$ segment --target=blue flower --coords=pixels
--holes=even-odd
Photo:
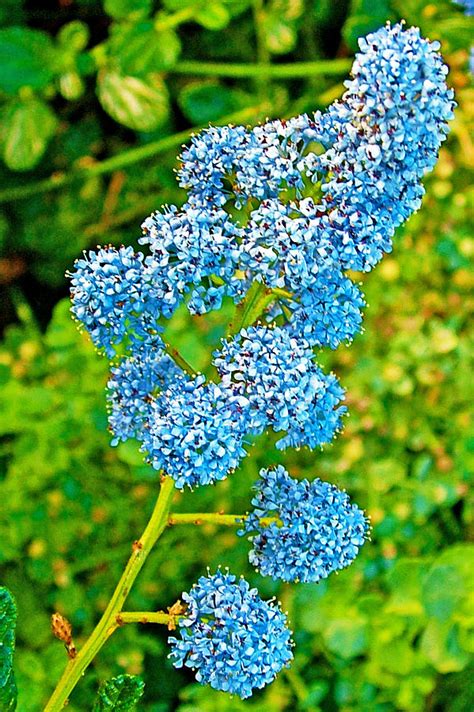
[[[75,271],[70,274],[71,284],[72,312],[74,316],[88,331],[94,344],[99,348],[103,348],[108,356],[112,358],[115,354],[114,345],[121,343],[130,332],[134,332],[138,335],[146,336],[150,327],[158,328],[152,319],[146,319],[147,286],[143,278],[143,255],[134,253],[132,247],[123,247],[118,250],[112,247],[104,247],[95,252],[90,251],[75,263]]]
[[[343,342],[350,342],[356,333],[361,330],[362,322],[362,308],[366,305],[360,289],[349,278],[344,276],[341,272],[330,269],[321,269],[312,285],[306,289],[300,291],[294,300],[284,302],[290,312],[288,328],[293,337],[301,336],[312,346],[336,348]]]
[[[474,14],[474,0],[454,0],[456,4],[461,5],[465,8],[465,14],[468,16],[473,16]]]
[[[175,667],[180,668],[184,666],[196,671],[196,679],[202,684],[209,684],[212,688],[237,695],[243,699],[250,697],[255,689],[259,689],[272,682],[281,669],[288,666],[292,656],[291,631],[287,628],[287,618],[276,603],[263,601],[255,588],[251,588],[243,578],[237,581],[235,576],[218,570],[215,574],[200,577],[189,593],[183,593],[182,597],[188,608],[185,616],[179,619],[180,638],[170,637],[169,642],[172,649],[170,656]]]
[[[182,209],[172,206],[153,214],[144,222],[142,243],[149,247],[150,255],[134,255],[130,248],[105,248],[80,260],[73,276],[73,312],[90,332],[94,342],[113,356],[113,347],[129,333],[134,338],[156,328],[156,320],[161,316],[169,319],[186,297],[192,314],[219,308],[225,294],[240,302],[254,279],[291,293],[285,310],[296,330],[301,325],[310,344],[336,346],[342,340],[350,339],[361,324],[360,309],[363,303],[358,291],[343,274],[346,269],[370,270],[391,247],[391,239],[396,227],[418,209],[423,192],[422,177],[434,164],[454,108],[453,93],[445,84],[447,70],[438,53],[439,45],[421,38],[418,28],[404,30],[401,24],[384,27],[362,40],[343,99],[334,103],[325,114],[301,115],[286,121],[271,121],[249,130],[242,126],[211,127],[195,136],[182,154],[179,180],[189,193]]]
[[[391,247],[391,238],[396,227],[418,209],[424,192],[421,179],[435,164],[438,151],[448,132],[447,121],[453,117],[453,91],[446,86],[447,69],[438,53],[439,43],[423,40],[417,27],[403,31],[401,23],[392,27],[387,26],[359,41],[361,52],[357,55],[352,69],[353,79],[346,83],[347,90],[340,101],[336,101],[321,119],[332,140],[332,146],[320,157],[328,177],[321,186],[324,196],[322,207],[329,222],[333,242],[340,253],[341,267],[369,271]]]
[[[177,378],[185,379],[185,374],[163,350],[163,343],[159,335],[141,344],[134,350],[133,355],[121,361],[111,369],[111,376],[108,382],[108,394],[109,426],[114,436],[113,445],[132,437],[142,440],[144,427],[148,422],[151,416],[153,399],[159,392],[168,387]]]
[[[303,338],[293,338],[286,330],[279,327],[272,328],[259,326],[244,329],[230,341],[224,341],[220,351],[215,352],[213,362],[222,378],[222,383],[228,391],[245,397],[249,403],[249,428],[259,434],[269,426],[276,432],[286,431],[286,436],[276,443],[278,448],[305,446],[312,448],[329,442],[341,425],[341,417],[346,409],[340,405],[344,392],[333,374],[325,375],[314,362],[314,355],[310,346]]]
[[[156,212],[146,219],[142,225],[143,233],[139,243],[149,245],[151,255],[146,262],[147,270],[153,283],[159,285],[166,296],[163,299],[162,313],[167,319],[171,316],[186,294],[191,291],[190,312],[200,313],[211,308],[220,308],[222,297],[226,292],[232,296],[236,288],[234,282],[239,281],[235,275],[237,267],[239,227],[235,225],[226,211],[218,207],[218,203],[194,204],[188,201],[179,211],[175,206],[168,206],[164,212]],[[211,281],[211,277],[218,278],[219,282],[224,284],[224,288],[216,290]],[[206,302],[202,295],[209,290],[213,296]],[[204,279],[206,286],[201,285]]]
[[[230,393],[222,386],[205,380],[204,376],[198,376],[193,380],[175,378],[168,388],[156,397],[150,405],[146,426],[142,433],[142,450],[147,453],[147,459],[155,469],[160,470],[173,477],[176,487],[181,489],[185,486],[192,488],[224,479],[239,463],[246,453],[243,447],[243,438],[248,431],[247,420],[248,401],[244,397]]]
[[[313,481],[292,479],[282,465],[273,470],[261,470],[260,478],[255,487],[257,494],[252,500],[253,510],[245,519],[243,529],[238,532],[241,536],[248,534],[253,546],[248,559],[262,575],[286,581],[316,582],[327,577],[330,573],[344,568],[352,563],[368,535],[369,525],[364,513],[355,505],[351,503],[348,495],[333,485],[317,479]]]

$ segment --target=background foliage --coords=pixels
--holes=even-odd
[[[223,563],[258,586],[263,596],[279,595],[289,612],[297,646],[295,665],[264,692],[243,703],[195,684],[188,673],[174,670],[166,660],[166,630],[126,626],[111,639],[71,699],[70,711],[89,710],[100,682],[121,673],[142,674],[147,684],[138,708],[147,712],[205,712],[282,710],[364,712],[436,710],[463,712],[474,709],[474,692],[467,682],[474,671],[474,504],[468,490],[473,467],[474,439],[469,435],[472,388],[469,330],[472,307],[474,241],[469,231],[474,193],[468,182],[474,147],[469,129],[473,92],[466,69],[472,22],[447,0],[429,4],[421,0],[267,0],[164,0],[118,0],[35,3],[5,0],[0,7],[0,178],[1,314],[4,338],[0,348],[0,548],[1,582],[13,591],[18,607],[16,667],[20,712],[40,711],[65,662],[65,651],[50,633],[49,614],[57,609],[72,621],[77,644],[91,630],[151,509],[157,491],[156,474],[142,462],[133,442],[110,448],[103,391],[108,367],[71,322],[64,273],[82,249],[99,243],[128,244],[137,239],[141,219],[164,202],[180,202],[183,197],[175,183],[176,153],[191,127],[220,121],[236,112],[247,122],[322,108],[340,94],[358,36],[402,15],[429,37],[441,39],[459,105],[450,136],[428,185],[423,207],[397,235],[394,252],[364,282],[369,305],[364,331],[350,348],[320,355],[321,362],[334,369],[347,389],[351,414],[342,435],[321,453],[274,451],[270,435],[258,440],[240,471],[223,483],[178,497],[176,509],[245,511],[259,467],[281,462],[297,475],[327,479],[345,487],[372,516],[373,536],[351,568],[317,585],[283,586],[257,576],[247,564],[247,544],[233,532],[207,526],[166,531],[130,598],[130,608],[143,610],[169,606],[207,567]],[[204,367],[225,326],[226,313],[193,318],[181,310],[169,327],[169,338],[195,367]],[[297,71],[283,68],[294,62],[312,63]]]

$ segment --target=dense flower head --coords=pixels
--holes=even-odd
[[[186,614],[179,621],[180,638],[170,637],[171,652],[170,657],[177,668],[185,666],[195,671],[197,680],[202,684],[209,684],[212,688],[238,695],[243,699],[250,697],[255,689],[262,688],[273,680],[281,669],[287,666],[292,658],[291,632],[287,626],[287,619],[277,603],[262,600],[257,591],[242,578],[237,581],[235,576],[218,570],[215,574],[200,577],[189,593],[183,593],[182,597],[188,608]]]
[[[152,410],[153,399],[159,392],[168,387],[177,377],[184,378],[185,374],[175,363],[171,357],[164,352],[163,343],[159,335],[137,346],[132,356],[123,359],[111,368],[111,376],[108,382],[108,394],[109,426],[114,436],[113,445],[132,437],[141,439],[143,435],[143,428],[149,420]]]
[[[418,209],[424,191],[420,178],[434,166],[439,148],[447,133],[447,120],[452,119],[453,93],[445,84],[447,69],[438,53],[439,43],[431,43],[421,37],[418,28],[403,29],[401,23],[392,27],[388,26],[359,40],[361,52],[357,55],[352,70],[353,78],[346,83],[347,90],[341,100],[334,103],[322,119],[334,136],[332,145],[322,158],[330,178],[321,185],[325,196],[323,206],[331,221],[334,242],[340,253],[341,265],[345,268],[369,270],[378,262],[383,253],[391,249],[391,237],[396,227]]]
[[[321,269],[311,287],[300,291],[297,299],[283,301],[290,313],[288,329],[295,338],[302,337],[312,346],[336,348],[343,342],[350,342],[356,333],[361,330],[362,320],[362,309],[365,305],[365,300],[358,286],[339,271],[330,269]]]
[[[224,292],[233,295],[238,286],[234,285],[237,266],[239,227],[234,224],[225,210],[212,203],[197,205],[187,202],[180,210],[175,206],[168,206],[164,212],[156,212],[146,219],[142,225],[143,233],[140,243],[148,245],[152,256],[147,262],[147,266],[154,282],[159,285],[166,294],[166,310],[162,307],[163,315],[169,318],[187,293],[191,291],[191,299],[189,305],[191,313],[202,313],[210,308],[219,308]],[[224,288],[216,289],[211,278],[216,278],[224,284]],[[212,296],[205,298],[204,293],[210,290]]]
[[[248,432],[247,419],[248,402],[244,397],[230,393],[222,386],[205,380],[204,376],[200,375],[191,380],[185,377],[175,378],[166,390],[162,391],[151,403],[146,425],[142,434],[142,450],[147,453],[147,459],[155,469],[162,470],[174,479],[176,487],[181,489],[185,486],[192,488],[224,479],[239,463],[246,453],[243,447],[244,436]]]
[[[258,434],[269,426],[276,432],[286,431],[287,435],[276,444],[282,450],[288,446],[308,446],[312,448],[330,441],[340,426],[345,407],[340,405],[344,392],[333,374],[326,374],[315,364],[313,351],[304,338],[294,338],[285,329],[278,327],[255,326],[244,329],[233,339],[224,341],[220,351],[215,352],[213,362],[222,378],[222,383],[228,390],[245,397],[249,403],[249,428]]]
[[[88,331],[94,344],[99,348],[103,348],[109,357],[116,355],[113,345],[121,342],[128,333],[143,334],[146,329],[146,324],[143,317],[147,299],[147,286],[143,278],[143,254],[135,254],[132,247],[122,247],[118,250],[112,247],[104,247],[95,252],[91,250],[75,263],[75,270],[71,275],[72,314]]]
[[[349,496],[334,485],[317,479],[313,481],[293,479],[281,465],[272,470],[261,470],[259,479],[255,487],[257,494],[252,500],[253,509],[245,520],[240,535],[251,534],[249,538],[253,546],[248,558],[261,574],[286,581],[316,582],[327,577],[330,573],[348,567],[356,557],[368,534],[368,522],[364,514],[356,505],[351,503]]]

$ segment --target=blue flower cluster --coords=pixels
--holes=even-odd
[[[154,399],[183,373],[170,356],[165,353],[160,335],[156,336],[137,345],[132,356],[127,357],[111,368],[111,376],[108,382],[108,396],[109,426],[114,436],[112,444],[115,445],[130,438],[143,439],[143,433],[151,416]]]
[[[363,513],[356,505],[351,503],[348,495],[333,485],[317,479],[311,482],[305,479],[300,481],[293,479],[281,465],[272,470],[261,470],[260,478],[255,487],[257,494],[252,500],[253,510],[245,519],[243,529],[239,531],[239,535],[252,534],[249,538],[253,545],[248,559],[261,574],[286,581],[316,582],[327,577],[332,572],[346,567],[352,563],[367,537],[368,522]]]
[[[174,476],[177,486],[195,486],[222,479],[245,455],[242,445],[246,432],[261,433],[266,427],[285,434],[277,447],[315,447],[331,440],[341,423],[343,391],[333,374],[325,375],[313,361],[312,347],[337,346],[361,329],[364,299],[357,285],[344,273],[347,268],[370,270],[390,246],[393,229],[418,208],[422,193],[421,176],[433,165],[453,108],[452,93],[445,84],[446,68],[437,52],[438,46],[421,38],[418,30],[387,26],[363,40],[344,96],[323,114],[269,122],[251,129],[240,126],[212,127],[196,135],[182,154],[179,181],[189,194],[182,208],[171,206],[145,220],[141,242],[150,249],[147,256],[128,247],[108,247],[83,255],[71,276],[74,317],[90,332],[93,342],[112,358],[118,343],[126,358],[113,368],[109,386],[110,425],[115,442],[137,436],[152,465]],[[222,346],[214,361],[222,380],[217,384],[189,378],[164,355],[160,337],[162,318],[169,318],[184,299],[194,315],[219,308],[225,294],[240,302],[254,282],[261,282],[276,298],[267,311],[267,326],[246,329]]]
[[[288,331],[279,327],[271,328],[258,326],[244,329],[232,339],[223,341],[222,349],[214,354],[214,363],[222,379],[222,385],[229,391],[245,397],[248,402],[248,428],[260,435],[269,426],[276,432],[286,431],[287,435],[275,444],[279,448],[307,446],[311,448],[330,442],[340,427],[342,415],[347,409],[340,405],[344,392],[333,373],[326,376],[315,363],[313,351],[304,338],[292,337]]]
[[[423,39],[416,28],[407,29],[388,25],[362,40],[345,93],[325,114],[301,115],[286,121],[269,121],[250,130],[242,126],[211,127],[195,136],[181,156],[179,182],[188,192],[183,207],[169,206],[146,219],[140,241],[148,255],[128,247],[107,247],[85,253],[70,277],[74,316],[89,332],[94,344],[112,359],[119,350],[123,360],[114,363],[108,387],[109,421],[115,443],[135,436],[151,466],[172,476],[178,489],[221,481],[245,457],[245,437],[270,428],[283,435],[276,447],[316,447],[330,441],[341,426],[343,390],[333,374],[325,374],[314,360],[313,348],[348,343],[361,328],[364,297],[346,270],[370,271],[390,248],[394,230],[418,208],[423,194],[422,177],[434,164],[455,104],[446,83],[447,70],[438,53],[439,45]],[[292,643],[285,616],[277,605],[262,600],[244,580],[219,572],[200,579],[190,592],[182,595],[189,608],[179,622],[180,638],[170,637],[174,666],[195,669],[198,681],[245,698],[271,681],[290,660]],[[261,472],[252,512],[246,517],[240,535],[249,534],[253,545],[249,558],[261,573],[286,581],[318,581],[352,563],[368,534],[368,520],[338,487],[321,481],[293,480],[282,466]],[[265,293],[265,325],[247,326],[225,340],[212,358],[220,380],[215,382],[183,372],[166,353],[161,324],[184,302],[192,315],[220,308],[225,295],[238,303],[259,293],[256,286]]]
[[[287,618],[276,603],[263,601],[255,588],[250,588],[249,584],[242,578],[236,582],[236,576],[218,570],[214,575],[200,577],[189,593],[183,593],[183,599],[188,608],[185,616],[179,620],[180,638],[170,637],[169,642],[172,648],[170,655],[176,668],[187,666],[196,672],[196,679],[203,684],[209,684],[212,688],[238,695],[244,699],[252,695],[253,690],[261,688],[271,682],[282,668],[287,666],[292,658],[291,631],[287,628]]]
[[[185,298],[192,314],[219,308],[224,294],[240,302],[254,280],[289,293],[283,309],[274,311],[297,333],[304,326],[305,337],[312,345],[336,347],[342,340],[350,340],[360,327],[363,297],[344,273],[345,269],[370,270],[390,248],[395,228],[419,207],[423,189],[420,178],[433,166],[454,107],[453,94],[444,81],[447,71],[437,51],[440,45],[421,38],[417,27],[405,30],[400,24],[380,29],[360,41],[361,52],[357,55],[346,93],[323,114],[298,116],[288,121],[272,121],[249,130],[241,126],[212,127],[195,136],[182,155],[179,179],[189,196],[180,210],[175,205],[155,213],[144,222],[142,243],[150,248],[149,256],[135,255],[127,248],[117,251],[107,248],[78,261],[72,282],[73,312],[91,333],[95,343],[110,353],[127,330],[146,330],[160,315],[168,319]],[[232,208],[242,208],[238,218],[232,218]]]
[[[473,16],[474,14],[474,0],[455,0],[456,4],[461,5],[465,8],[465,14],[468,16]]]
[[[223,479],[236,468],[246,453],[243,447],[243,439],[247,432],[247,400],[240,396],[234,396],[219,385],[205,380],[204,376],[200,375],[191,380],[183,376],[175,379],[158,397],[152,400],[146,425],[142,432],[142,450],[147,453],[147,459],[155,469],[162,470],[173,477],[177,488],[192,487],[208,484]]]
[[[110,246],[100,249],[96,252],[90,251],[75,263],[75,270],[71,275],[72,313],[76,320],[87,329],[94,344],[99,348],[104,348],[107,355],[112,358],[115,354],[114,345],[121,343],[126,336],[139,337],[147,333],[146,307],[149,300],[149,290],[144,278],[144,254],[135,254],[131,247],[123,247],[118,250]]]

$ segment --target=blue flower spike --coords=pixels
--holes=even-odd
[[[369,533],[369,522],[363,512],[351,502],[349,496],[334,485],[316,479],[312,481],[293,479],[281,465],[272,470],[262,469],[256,487],[257,494],[252,500],[253,509],[244,522],[243,528],[238,532],[241,536],[249,534],[253,547],[249,554],[249,561],[263,575],[289,582],[318,582],[331,574],[350,565],[358,554]]]
[[[178,622],[180,638],[170,637],[171,652],[169,656],[176,668],[187,667],[195,671],[197,680],[202,684],[209,684],[212,688],[237,695],[243,699],[250,697],[255,689],[260,689],[272,682],[281,669],[288,666],[293,656],[292,651],[293,644],[286,616],[275,601],[263,601],[255,588],[251,588],[244,579],[218,569],[216,573],[200,577],[189,593],[182,593],[182,599],[187,605],[187,612]]]

